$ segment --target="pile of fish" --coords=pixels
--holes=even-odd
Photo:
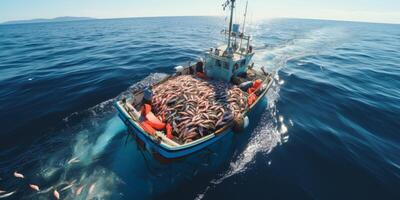
[[[247,99],[247,93],[236,86],[226,82],[211,80],[207,81],[190,75],[183,75],[172,78],[161,84],[153,87],[152,108],[155,114],[162,117],[163,121],[171,124],[173,128],[173,134],[179,142],[187,143],[212,133],[230,122],[236,117],[240,117],[242,113],[248,108]]]

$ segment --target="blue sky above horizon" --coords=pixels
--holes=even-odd
[[[221,5],[225,0],[116,0],[36,0],[32,1],[20,0],[0,0],[0,23],[5,21],[18,20],[41,18],[52,18],[62,16],[78,16],[83,17],[106,18],[143,17],[152,16],[216,16],[226,14],[221,10]],[[294,18],[311,18],[341,20],[392,23],[400,23],[400,0],[335,0],[331,1],[325,0],[309,0],[305,1],[293,0],[249,0],[249,20],[255,20],[269,18],[285,17]],[[239,9],[236,14],[241,16],[246,0],[237,0]]]

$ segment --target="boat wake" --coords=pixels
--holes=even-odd
[[[231,161],[227,170],[211,181],[209,185],[200,193],[196,197],[196,199],[203,199],[207,193],[229,178],[236,175],[245,173],[254,161],[255,156],[259,154],[266,156],[277,146],[286,142],[289,140],[288,127],[293,126],[293,122],[289,118],[279,115],[279,110],[276,105],[279,99],[279,92],[284,82],[279,76],[279,71],[285,68],[288,61],[295,59],[299,59],[306,56],[316,55],[320,53],[322,48],[330,45],[333,47],[344,37],[343,30],[330,28],[324,28],[315,30],[304,36],[293,40],[288,41],[284,44],[273,48],[265,47],[257,49],[257,53],[254,59],[257,63],[264,63],[267,70],[275,73],[273,85],[267,95],[268,101],[268,109],[265,110],[260,120],[268,123],[259,123],[254,129],[248,144],[242,152]],[[253,38],[261,37],[266,32],[262,32],[253,31],[257,34]],[[272,165],[272,161],[268,161],[268,165]],[[257,25],[255,28],[260,29]]]
[[[198,200],[203,198],[207,192],[214,188],[225,180],[233,176],[238,174],[245,173],[255,159],[253,158],[258,154],[269,154],[276,146],[288,141],[288,135],[287,133],[288,129],[284,122],[283,116],[277,117],[276,102],[279,97],[279,78],[276,74],[275,78],[275,82],[273,86],[270,90],[267,95],[268,101],[268,108],[263,114],[259,120],[263,122],[268,122],[265,124],[261,123],[256,126],[251,134],[250,140],[245,148],[234,160],[230,162],[228,170],[221,174],[220,174],[218,178],[212,180],[210,184],[205,189],[202,193],[198,194],[196,198]],[[271,165],[271,162],[267,163]]]

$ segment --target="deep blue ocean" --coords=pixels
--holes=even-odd
[[[174,66],[194,62],[208,49],[222,43],[224,39],[220,32],[225,26],[225,19],[214,17],[163,17],[159,18],[139,18],[11,25],[0,25],[0,190],[6,191],[0,195],[16,191],[7,199],[54,199],[52,190],[57,189],[62,199],[400,199],[400,25],[293,19],[279,19],[251,22],[246,29],[253,37],[256,63],[276,73],[274,83],[262,105],[250,117],[250,126],[242,133],[233,135],[204,151],[172,164],[161,164],[140,148],[128,134],[113,105],[116,100],[131,91],[145,86],[174,71]],[[35,192],[29,188],[29,184],[40,185],[41,192]],[[18,179],[13,176],[14,170],[24,174],[25,179]],[[84,189],[78,197],[74,194],[81,185]],[[72,188],[64,188],[72,183]]]

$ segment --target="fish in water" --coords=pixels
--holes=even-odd
[[[15,170],[14,175],[15,177],[23,179],[24,177],[24,175],[20,173],[19,173],[16,171]]]
[[[45,189],[40,191],[41,192],[37,192],[41,194],[50,192],[53,188],[53,186],[50,187]]]
[[[60,199],[60,195],[58,191],[56,190],[54,190],[53,194],[56,199]]]
[[[94,183],[90,186],[88,194],[89,193],[90,194],[94,191],[96,184],[97,183]]]
[[[1,190],[0,189],[0,194],[2,194],[6,192],[7,191]]]
[[[0,200],[2,198],[6,198],[14,194],[16,191],[12,191],[14,192],[7,193],[2,195],[0,195]]]
[[[79,157],[75,157],[71,159],[67,162],[67,164],[71,164],[80,162],[81,161],[77,158]]]
[[[38,185],[33,184],[29,184],[30,188],[36,191],[40,191],[40,189]]]
[[[76,192],[75,195],[78,196],[80,195],[84,187],[84,185],[83,185],[79,187]]]
[[[62,188],[60,191],[64,191],[73,187],[74,184],[72,183]]]

